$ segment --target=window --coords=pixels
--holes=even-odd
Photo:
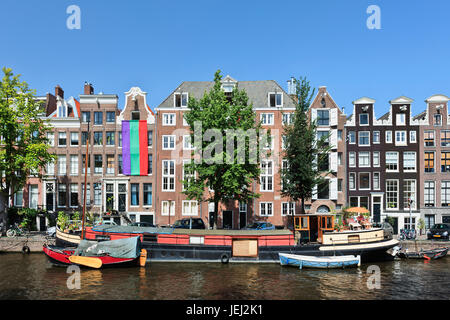
[[[153,145],[153,132],[152,130],[148,130],[147,135],[148,135],[147,139],[148,137],[148,147],[152,147]]]
[[[59,107],[58,105],[58,117],[61,118],[66,117],[67,113],[66,111],[66,107],[64,105],[60,105]]]
[[[79,174],[78,165],[78,155],[70,155],[70,174],[73,175],[77,175]]]
[[[354,152],[349,152],[349,167],[356,167],[356,153]]]
[[[425,181],[424,197],[425,203],[425,207],[434,207],[435,203],[435,185],[434,181]]]
[[[282,93],[269,93],[268,102],[270,107],[281,107],[282,105]]]
[[[78,132],[72,132],[70,133],[71,137],[71,146],[78,146],[79,144],[79,136]]]
[[[183,138],[183,149],[186,150],[193,150],[194,148],[193,143],[192,145],[192,140],[190,135],[184,135]]]
[[[101,206],[101,199],[102,191],[101,184],[99,183],[94,183],[94,206]]]
[[[30,185],[29,188],[29,208],[33,209],[37,209],[38,207],[38,185]]]
[[[283,174],[288,172],[288,166],[289,168],[288,161],[286,160],[282,160],[282,168],[281,183],[281,187],[283,190],[283,181],[286,181],[288,184],[289,180],[288,179],[284,180],[285,179],[283,175]]]
[[[350,206],[353,207],[359,207],[359,198],[357,197],[350,197],[349,200]]]
[[[73,207],[78,207],[78,184],[71,184],[70,187],[70,206]]]
[[[82,146],[86,146],[87,144],[88,136],[88,132],[83,132],[85,131],[81,132],[81,144]]]
[[[65,155],[61,155],[59,156],[58,157],[58,174],[61,175],[66,175],[66,157]]]
[[[55,140],[55,136],[53,132],[49,132],[47,133],[48,145],[50,146],[54,146]]]
[[[321,182],[323,183],[319,183],[317,187],[318,193],[318,199],[329,199],[329,181],[327,180],[323,181]]]
[[[376,151],[378,152],[373,152],[373,166],[375,167],[379,167],[380,165],[380,152]]]
[[[273,216],[273,203],[271,202],[260,202],[260,216]]]
[[[264,150],[273,150],[274,144],[273,146],[274,137],[270,135],[266,135],[265,138],[266,140],[264,146]]]
[[[355,144],[356,142],[356,135],[354,131],[350,131],[348,135],[348,139],[350,144]]]
[[[349,176],[349,189],[352,190],[356,190],[356,173],[350,173]]]
[[[175,148],[175,135],[163,135],[163,150],[174,150]]]
[[[86,164],[86,155],[82,155],[83,174],[83,175],[85,174]],[[88,155],[87,171],[88,175],[90,173],[91,159],[90,155]]]
[[[282,150],[286,150],[287,142],[287,137],[286,135],[282,135]]]
[[[172,113],[164,113],[163,116],[163,126],[175,126],[176,124],[176,114]]]
[[[441,172],[450,172],[450,152],[441,152]]]
[[[363,132],[359,132],[359,146],[369,146],[370,144],[370,132],[366,131],[361,131]]]
[[[317,125],[320,126],[329,126],[330,122],[330,111],[328,110],[317,110]]]
[[[189,201],[182,201],[182,215],[185,216],[197,216],[198,214],[198,205],[197,201],[193,200]]]
[[[114,208],[114,184],[106,184],[106,210],[109,211],[113,210]]]
[[[442,124],[442,115],[438,113],[434,115],[434,125],[437,126],[441,126]]]
[[[359,206],[364,208],[369,209],[369,205],[368,207],[369,202],[369,198],[367,197],[361,196],[363,197],[359,197],[359,202],[360,200]]]
[[[392,143],[392,131],[386,131],[385,133],[386,143]]]
[[[396,180],[386,180],[386,209],[389,210],[398,209],[398,181]]]
[[[412,201],[411,207],[413,211],[414,210],[416,209],[416,180],[404,180],[403,185],[403,189],[404,197],[403,195],[404,205],[404,209],[409,209],[410,205],[410,201]]]
[[[118,155],[118,174],[123,174],[123,163],[122,154]]]
[[[424,139],[425,147],[434,147],[435,145],[435,140],[434,131],[424,131]]]
[[[106,114],[106,122],[109,123],[114,123],[115,121],[115,112],[111,111],[107,111]]]
[[[148,157],[148,175],[151,175],[153,172],[153,159],[152,154],[149,154]]]
[[[194,173],[188,167],[188,166],[191,162],[191,160],[183,160],[183,173],[182,180],[184,181],[182,189],[183,189],[184,192],[189,185],[190,181],[194,179],[195,177]]]
[[[133,184],[135,183],[131,184],[131,206],[139,206],[139,184]]]
[[[359,152],[359,157],[358,161],[359,167],[370,167],[370,152]]]
[[[364,113],[359,115],[359,125],[368,125],[369,123],[369,115],[366,113]]]
[[[403,170],[406,172],[415,172],[416,170],[416,153],[414,152],[404,152],[403,155]]]
[[[376,190],[380,190],[380,173],[378,172],[374,172],[373,175],[373,189]]]
[[[103,145],[103,132],[94,132],[94,146],[99,146]]]
[[[94,155],[94,173],[97,174],[102,174],[103,172],[103,168],[102,155]]]
[[[424,153],[425,169],[425,173],[434,173],[435,171],[434,166],[435,168],[434,152],[426,152]]]
[[[260,187],[260,191],[273,191],[273,161],[271,160],[262,160],[261,163],[261,169],[260,182],[261,186]]]
[[[260,116],[261,124],[264,125],[273,125],[274,123],[274,114],[272,113],[261,113]]]
[[[175,107],[187,107],[188,105],[188,93],[175,93],[174,96],[174,103]]]
[[[380,142],[380,131],[374,131],[373,134],[373,143],[375,144],[379,144]]]
[[[143,191],[144,195],[144,206],[152,206],[152,184],[150,183],[146,183],[145,182]]]
[[[92,205],[91,204],[91,186],[88,182],[86,190],[86,206]],[[81,202],[83,205],[84,201],[84,183],[82,183],[81,186]]]
[[[115,146],[115,132],[111,131],[112,132],[106,132],[106,145],[111,146]]]
[[[412,218],[406,217],[404,219],[404,229],[409,230],[415,230],[416,226],[415,217],[410,217]],[[410,220],[411,218],[411,222]]]
[[[140,111],[132,111],[131,114],[131,120],[140,120]]]
[[[398,171],[398,152],[386,152],[386,171]]]
[[[119,139],[118,146],[121,147],[122,147],[122,132],[120,131],[119,130],[118,135]]]
[[[94,125],[102,125],[103,123],[103,112],[94,112]]]
[[[450,147],[450,131],[446,130],[442,130],[444,131],[441,131],[441,146],[444,147]]]
[[[343,130],[338,129],[337,133],[338,137],[338,140],[341,141],[342,141],[343,135]]]
[[[17,207],[23,207],[23,190],[20,190],[16,192],[14,196],[14,205]]]
[[[66,132],[59,132],[58,135],[59,140],[58,141],[58,146],[66,146],[67,142],[66,141]]]
[[[395,134],[395,144],[398,145],[407,145],[407,138],[406,131],[396,131]]]
[[[169,216],[170,213],[170,216],[174,216],[175,214],[175,201],[162,201],[161,206],[162,206],[161,213],[162,216]]]
[[[106,156],[107,164],[107,169],[106,173],[109,174],[113,174],[115,173],[114,160],[114,155],[108,155]]]
[[[175,191],[175,161],[173,160],[163,160],[162,164],[163,170],[162,177],[163,181],[162,186],[162,191]]]
[[[328,131],[317,131],[317,140],[319,140],[323,139],[323,140],[325,143],[325,145],[328,145],[329,141],[330,132]]]
[[[370,173],[359,173],[359,190],[369,190],[370,188]]]
[[[293,123],[294,113],[283,113],[282,120],[283,125],[289,125]]]
[[[293,202],[283,202],[282,205],[282,216],[291,215],[295,215],[295,203]]]
[[[54,162],[49,162],[48,164],[47,162],[46,169],[46,174],[49,175],[54,175],[54,170],[55,166]]]
[[[442,181],[441,184],[441,203],[442,207],[446,207],[450,206],[450,181]]]
[[[398,113],[400,114],[396,114],[396,125],[406,125],[406,114],[402,113]]]
[[[66,205],[66,185],[64,184],[59,184],[58,187],[58,206],[61,207],[65,207]]]
[[[83,111],[82,114],[82,122],[85,123],[91,122],[91,113],[88,111]]]
[[[417,141],[416,131],[410,131],[410,143],[416,143]]]

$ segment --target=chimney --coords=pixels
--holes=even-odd
[[[84,94],[86,95],[90,95],[94,94],[94,89],[92,85],[93,84],[91,84],[87,82],[85,82],[84,89]]]
[[[58,96],[62,99],[64,99],[64,92],[62,88],[58,85],[55,88],[55,97],[59,97]]]

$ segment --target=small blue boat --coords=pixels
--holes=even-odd
[[[361,264],[361,257],[352,255],[342,256],[310,256],[279,253],[280,264],[283,265],[295,266],[301,269],[306,268],[322,268],[326,269],[333,268],[340,268],[360,266]]]

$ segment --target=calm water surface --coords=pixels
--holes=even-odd
[[[277,264],[230,264],[226,265],[210,263],[155,263],[149,262],[145,268],[134,268],[95,270],[81,269],[81,290],[68,290],[66,281],[70,275],[66,273],[66,268],[52,266],[43,254],[0,254],[0,299],[56,300],[61,299],[115,299],[126,300],[130,299],[185,300],[279,300],[335,299],[346,300],[383,299],[431,299],[448,300],[450,296],[450,257],[426,263],[420,260],[386,262],[377,264],[381,271],[381,289],[368,290],[367,283],[371,274],[367,273],[368,263],[358,268],[339,270],[302,270],[292,267],[282,267]]]

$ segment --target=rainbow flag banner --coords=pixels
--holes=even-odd
[[[147,120],[138,120],[122,121],[122,122],[122,148],[123,174],[130,176],[139,176],[148,175],[148,145]]]

